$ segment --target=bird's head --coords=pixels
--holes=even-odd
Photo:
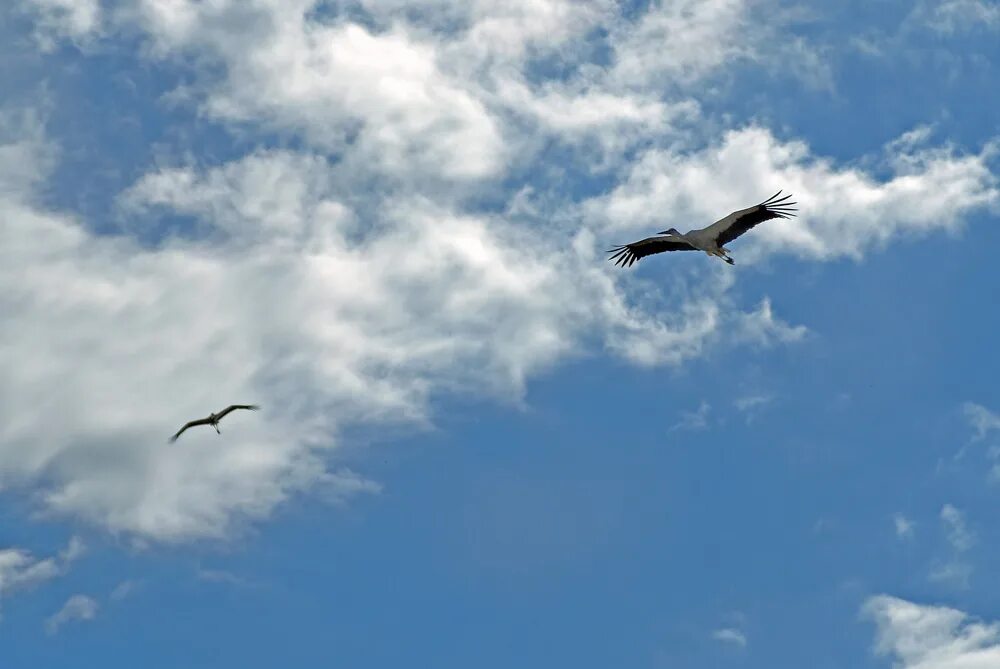
[[[680,232],[674,228],[670,228],[670,229],[663,231],[662,231],[657,234],[664,235],[676,235],[680,236]]]

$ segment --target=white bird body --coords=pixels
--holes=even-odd
[[[734,212],[704,228],[690,231],[683,234],[672,228],[660,233],[656,236],[616,247],[609,251],[612,255],[609,259],[621,266],[630,266],[642,257],[667,251],[690,250],[700,250],[711,256],[719,257],[729,264],[735,264],[724,245],[735,239],[762,222],[774,218],[789,218],[795,216],[794,202],[786,202],[791,195],[778,199],[780,192],[758,205]]]

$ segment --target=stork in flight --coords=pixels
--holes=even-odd
[[[775,195],[758,205],[734,212],[706,227],[683,234],[672,228],[656,234],[664,236],[651,237],[632,243],[616,247],[608,251],[611,255],[610,259],[620,266],[630,266],[642,257],[667,251],[694,250],[704,251],[707,255],[719,257],[730,265],[735,264],[724,245],[734,240],[762,222],[775,218],[789,218],[795,216],[794,202],[787,202],[791,194],[777,200],[782,191],[778,191]]]
[[[238,409],[253,410],[259,410],[259,405],[231,405],[218,413],[214,413],[205,418],[190,421],[184,425],[181,429],[170,438],[171,443],[176,441],[179,436],[189,428],[201,425],[211,425],[220,435],[221,433],[218,427],[219,421],[231,412]]]

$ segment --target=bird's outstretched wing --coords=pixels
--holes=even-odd
[[[742,210],[734,212],[705,228],[702,232],[714,236],[719,247],[727,244],[762,222],[775,218],[789,218],[795,216],[794,202],[788,202],[790,194],[778,199],[781,190],[772,197],[758,205]]]
[[[669,251],[697,250],[685,241],[677,239],[671,236],[658,236],[648,238],[625,245],[618,246],[608,251],[611,255],[609,259],[619,266],[628,267],[635,263],[639,258],[658,253]]]
[[[217,419],[220,419],[227,415],[231,412],[238,409],[250,410],[254,410],[254,411],[259,409],[259,405],[231,405],[217,414]]]
[[[176,441],[179,436],[185,431],[189,428],[196,426],[210,424],[210,420],[208,418],[199,419],[190,421],[184,425],[181,429],[170,438],[170,442]]]

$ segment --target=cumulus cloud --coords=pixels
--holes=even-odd
[[[629,306],[612,273],[596,259],[592,244],[571,244],[495,215],[463,213],[424,200],[387,198],[377,211],[380,221],[359,231],[354,211],[338,197],[319,157],[266,150],[214,169],[169,168],[149,173],[122,197],[122,205],[137,221],[160,210],[195,217],[197,224],[150,245],[140,228],[115,236],[95,235],[70,216],[37,207],[24,198],[5,198],[2,242],[5,327],[33,335],[8,338],[17,345],[2,358],[5,402],[0,410],[0,476],[9,484],[42,488],[36,497],[46,510],[125,532],[167,541],[226,535],[239,521],[262,517],[295,492],[320,487],[347,495],[379,487],[348,471],[328,471],[326,459],[339,429],[350,422],[424,422],[431,393],[474,389],[517,399],[530,375],[577,351],[587,332],[605,332],[610,347],[647,341],[635,359],[678,362],[699,351],[725,317],[708,301],[668,322]],[[163,442],[182,422],[233,402],[261,402],[262,412],[223,425],[223,439],[211,431],[193,431],[170,447]]]
[[[590,217],[623,234],[661,229],[662,211],[672,211],[677,220],[688,220],[690,228],[701,227],[737,209],[759,202],[780,188],[794,195],[800,210],[799,218],[770,221],[742,242],[737,257],[752,261],[780,251],[814,259],[859,258],[867,251],[883,248],[904,235],[924,235],[934,231],[958,232],[969,212],[998,205],[1000,198],[997,176],[988,164],[996,148],[989,144],[979,154],[962,154],[949,147],[914,146],[911,142],[896,145],[887,157],[894,174],[884,182],[857,168],[839,168],[831,160],[812,155],[804,141],[781,142],[766,128],[752,126],[727,132],[720,140],[693,154],[658,148],[646,151],[630,169],[624,181],[608,194],[589,203]]]
[[[100,32],[102,20],[102,9],[99,0],[21,0],[27,10],[34,14],[36,29],[35,36],[43,50],[51,50],[60,39],[66,38],[78,43],[85,43]]]
[[[875,652],[879,656],[893,658],[898,669],[990,669],[1000,665],[1000,624],[977,621],[962,611],[942,606],[923,605],[887,595],[879,595],[868,599],[863,608],[863,616],[875,623],[877,634]]]
[[[380,486],[336,465],[340,434],[349,424],[427,424],[434,395],[474,391],[518,403],[530,378],[568,358],[597,348],[640,365],[676,365],[720,346],[764,346],[801,340],[806,327],[785,322],[764,295],[749,310],[732,296],[733,269],[676,258],[668,288],[645,278],[652,261],[624,273],[603,262],[606,245],[659,227],[664,212],[699,225],[784,187],[797,194],[804,214],[793,222],[773,221],[740,243],[738,255],[751,263],[782,252],[814,258],[857,257],[909,233],[959,230],[963,216],[997,201],[996,178],[987,165],[988,149],[972,155],[911,140],[888,149],[892,176],[886,181],[815,154],[805,144],[752,125],[717,136],[712,123],[699,126],[698,82],[731,62],[764,62],[780,17],[746,40],[751,4],[743,0],[658,3],[626,17],[611,0],[433,1],[417,11],[406,1],[367,0],[319,5],[311,0],[129,0],[75,29],[77,36],[138,36],[147,60],[184,76],[170,99],[238,134],[250,148],[222,161],[200,154],[156,162],[118,198],[119,230],[40,203],[38,190],[59,155],[37,121],[0,115],[0,296],[0,328],[12,343],[0,357],[0,485],[28,492],[44,513],[73,517],[136,538],[171,541],[224,536],[304,491],[322,491],[339,500]],[[259,402],[262,412],[223,424],[223,434],[194,430],[169,448],[164,441],[181,423],[233,402]],[[575,186],[571,173],[600,171],[612,185],[604,193]]]
[[[46,632],[51,635],[56,634],[64,624],[74,621],[90,621],[96,617],[99,607],[97,601],[88,596],[78,594],[70,597],[60,610],[47,619],[45,623]]]

